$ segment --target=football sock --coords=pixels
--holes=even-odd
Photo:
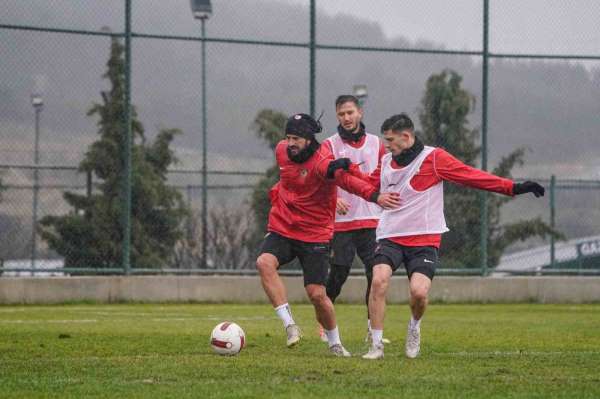
[[[372,340],[373,344],[382,344],[383,332],[383,330],[372,329],[371,331],[372,335]]]
[[[282,321],[284,325],[284,328],[286,328],[290,325],[295,323],[292,317],[291,310],[288,303],[285,303],[275,308],[276,313],[277,315]]]
[[[417,320],[415,320],[413,316],[411,316],[410,325],[411,328],[419,328],[420,326],[421,319]]]
[[[325,330],[326,335],[327,335],[329,347],[330,347],[337,344],[341,344],[341,340],[340,340],[338,327],[336,326],[334,329],[330,330]]]
[[[367,321],[368,331],[371,331],[371,321],[369,318]]]

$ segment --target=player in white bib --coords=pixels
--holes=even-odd
[[[411,319],[408,326],[405,349],[406,357],[415,358],[420,352],[420,323],[428,302],[428,294],[438,261],[438,252],[442,233],[447,232],[443,209],[443,181],[450,181],[461,185],[512,196],[529,192],[538,197],[544,195],[544,188],[535,182],[514,183],[511,179],[502,178],[466,165],[442,149],[426,146],[415,136],[413,122],[405,113],[389,117],[380,128],[389,152],[381,160],[381,168],[371,175],[382,193],[399,193],[400,207],[382,211],[377,230],[377,245],[369,303],[372,331],[372,346],[363,359],[378,359],[384,357],[384,346],[382,340],[387,289],[393,272],[404,264],[409,280]]]
[[[368,308],[368,301],[372,276],[372,271],[376,241],[376,229],[381,209],[376,203],[369,202],[338,187],[337,194],[337,203],[333,238],[331,242],[330,255],[330,267],[326,287],[327,296],[334,302],[341,292],[342,287],[346,281],[356,254],[360,258],[364,266],[367,283],[365,301]],[[336,116],[338,122],[337,133],[325,140],[323,144],[330,147],[335,159],[347,158],[359,166],[360,171],[365,174],[371,174],[379,167],[381,159],[386,151],[383,143],[378,136],[366,132],[362,119],[363,115],[363,110],[357,97],[350,95],[339,95],[335,102]],[[367,311],[367,337],[366,341],[370,343],[370,322]],[[320,332],[321,339],[325,342],[326,338],[322,326]]]

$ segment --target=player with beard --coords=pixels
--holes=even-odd
[[[464,164],[443,149],[426,146],[414,133],[413,121],[405,114],[398,114],[387,119],[382,125],[381,129],[386,147],[391,151],[382,158],[380,170],[376,170],[372,175],[381,191],[398,193],[402,205],[394,209],[383,209],[377,229],[377,244],[369,304],[372,327],[372,346],[363,359],[378,359],[384,356],[382,340],[386,295],[392,273],[404,264],[409,280],[409,303],[412,316],[408,325],[405,352],[407,357],[415,358],[420,352],[420,324],[428,303],[428,295],[438,262],[438,249],[441,243],[441,234],[447,231],[443,210],[443,181],[448,181],[461,185],[511,196],[532,192],[537,197],[544,196],[544,188],[535,182],[514,183],[511,179],[502,178]]]
[[[286,138],[276,145],[275,154],[280,170],[280,180],[269,192],[271,204],[266,235],[261,248],[257,263],[262,285],[286,331],[288,347],[293,347],[300,341],[301,333],[292,316],[285,287],[278,273],[279,266],[298,258],[303,271],[305,290],[315,309],[317,321],[325,328],[331,354],[346,357],[351,354],[344,349],[340,339],[333,304],[326,294],[325,283],[327,277],[329,244],[332,237],[336,205],[337,185],[352,193],[374,202],[385,208],[389,208],[399,205],[396,194],[379,194],[373,186],[353,174],[361,175],[356,165],[352,165],[348,157],[335,160],[328,146],[320,146],[314,135],[322,131],[320,123],[307,114],[296,114],[288,119],[285,129]]]
[[[375,232],[381,211],[380,207],[338,187],[334,231],[330,254],[330,268],[326,288],[327,295],[334,303],[347,279],[356,254],[360,258],[364,266],[367,283],[365,299],[368,309],[368,301],[372,276],[372,271],[376,241],[376,236]],[[379,137],[365,132],[365,126],[362,121],[363,111],[358,99],[352,95],[341,95],[335,100],[336,117],[338,121],[337,133],[325,140],[323,145],[328,145],[336,159],[348,157],[353,163],[360,165],[360,171],[369,175],[379,167],[381,158],[386,152],[385,147]],[[367,310],[367,335],[366,342],[371,342],[370,323]],[[323,327],[320,325],[320,335],[322,340],[327,340]]]

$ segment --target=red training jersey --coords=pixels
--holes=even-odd
[[[334,226],[337,191],[337,186],[367,200],[376,192],[376,188],[357,177],[342,170],[337,170],[333,179],[327,179],[326,174],[329,163],[334,160],[330,147],[322,145],[305,163],[296,163],[290,160],[287,154],[287,142],[283,140],[276,145],[275,154],[277,163],[280,169],[280,180],[269,192],[272,207],[269,214],[268,231],[277,233],[285,237],[306,242],[328,242],[332,239]]]

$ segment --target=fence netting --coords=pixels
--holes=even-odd
[[[483,82],[484,1],[473,0],[450,4],[386,1],[315,2],[316,18],[311,21],[310,0],[213,1],[213,14],[203,22],[193,18],[188,1],[132,1],[131,6],[131,97],[133,126],[130,272],[219,270],[224,271],[253,270],[257,250],[265,230],[264,215],[257,210],[257,199],[265,198],[266,173],[275,163],[269,143],[258,136],[255,119],[263,109],[285,114],[323,110],[324,138],[336,131],[334,99],[341,94],[351,94],[357,84],[369,88],[364,104],[364,122],[368,131],[378,135],[382,121],[394,113],[408,112],[420,131],[427,81],[434,75],[454,73],[460,77],[460,87],[472,96],[466,127],[477,131],[474,138],[477,147],[486,133],[488,171],[517,154],[507,175],[520,181],[539,180],[548,192],[541,200],[520,197],[502,204],[490,195],[487,271],[501,274],[600,270],[600,187],[598,109],[600,101],[599,6],[593,1],[568,1],[551,8],[543,1],[489,1],[489,51],[488,82]],[[4,0],[0,17],[0,257],[5,275],[30,274],[31,266],[47,274],[61,274],[60,267],[73,268],[70,273],[123,273],[123,172],[125,155],[124,120],[126,1],[85,2],[72,0],[30,1]],[[442,270],[479,273],[481,266],[479,233],[481,220],[465,216],[470,234],[453,235],[441,252]],[[520,222],[522,235],[506,244],[501,235]],[[487,94],[487,131],[482,132],[483,91]],[[205,54],[202,49],[202,23],[205,27]],[[201,101],[204,83],[206,108]],[[316,40],[311,43],[311,22]],[[465,255],[458,248],[472,248]],[[473,166],[481,167],[480,155]]]

